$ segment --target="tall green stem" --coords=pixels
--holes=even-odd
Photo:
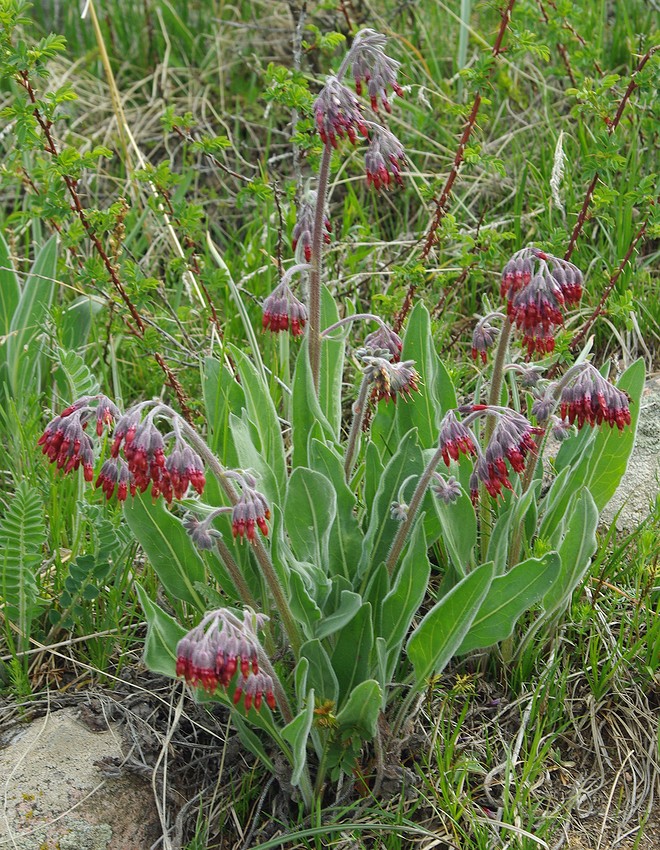
[[[322,250],[326,199],[329,181],[332,147],[326,143],[323,153],[319,172],[312,244],[311,268],[309,284],[308,327],[309,349],[310,363],[315,391],[318,395],[321,352],[321,296]]]
[[[295,656],[299,656],[301,641],[299,630],[270,557],[261,540],[257,536],[253,543],[253,550],[279,613],[286,634]],[[208,466],[232,504],[238,504],[239,496],[225,470],[206,443],[193,428],[172,409],[162,404],[162,408],[176,417],[182,430]]]
[[[420,478],[414,492],[409,505],[407,517],[401,524],[395,537],[387,557],[386,564],[388,572],[391,576],[396,566],[405,542],[408,537],[425,493],[430,483],[432,476],[442,457],[442,449],[438,448]]]
[[[504,371],[513,324],[507,317],[503,325],[493,365],[488,402],[489,406],[500,406],[501,394],[504,377]],[[481,539],[481,556],[482,562],[486,560],[491,531],[490,522],[489,505],[485,490],[482,485],[479,501],[479,512]],[[496,421],[496,417],[492,415],[487,417],[484,432],[484,444],[487,445],[492,435]]]
[[[359,438],[367,407],[367,397],[370,384],[370,380],[364,375],[360,387],[358,398],[353,408],[353,418],[346,449],[344,468],[346,479],[349,482],[353,467]]]

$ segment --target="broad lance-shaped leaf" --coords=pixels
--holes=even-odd
[[[232,442],[229,427],[229,416],[231,412],[238,416],[245,407],[245,396],[242,387],[224,364],[215,357],[205,357],[202,374],[202,385],[208,434],[207,440],[212,450],[221,458],[227,467],[234,468],[238,466],[238,460]]]
[[[469,497],[462,488],[458,498],[453,504],[445,504],[440,498],[434,498],[435,508],[442,530],[442,539],[447,547],[447,551],[459,576],[464,576],[471,562],[473,549],[476,543],[477,529],[475,510]]]
[[[338,713],[336,717],[337,725],[343,733],[354,729],[362,738],[371,739],[376,736],[382,697],[381,687],[376,680],[367,680],[356,686],[343,708]]]
[[[418,301],[409,316],[403,341],[402,360],[414,360],[416,369],[420,376],[420,388],[407,399],[405,404],[397,404],[396,414],[397,428],[401,437],[412,429],[417,427],[420,445],[424,448],[430,448],[436,444],[438,433],[437,416],[439,405],[436,395],[437,355],[433,347],[430,314],[422,301]]]
[[[140,584],[136,583],[137,593],[147,621],[147,635],[144,648],[143,659],[146,667],[154,672],[174,678],[176,674],[176,647],[178,643],[186,634],[186,630],[174,619],[151,600]]]
[[[556,580],[560,571],[560,558],[556,552],[545,554],[541,559],[531,558],[518,564],[507,573],[494,578],[487,595],[482,604],[456,654],[462,654],[475,649],[488,647],[509,637],[521,615],[541,599]]]
[[[327,569],[330,531],[336,515],[337,507],[336,494],[330,482],[325,475],[305,467],[298,467],[293,470],[288,483],[284,511],[285,525],[289,534],[293,551],[297,558]]]
[[[318,397],[320,406],[333,431],[335,439],[339,443],[342,417],[342,388],[345,342],[341,339],[323,338],[321,345],[321,354]],[[339,317],[336,299],[324,284],[321,289],[321,328],[326,328],[338,321]]]
[[[301,649],[301,661],[308,661],[307,680],[314,689],[320,701],[331,701],[336,704],[339,696],[339,685],[328,654],[320,640],[316,639],[304,643]]]
[[[370,515],[369,527],[365,536],[358,575],[362,576],[369,566],[376,566],[380,563],[386,561],[389,550],[399,527],[399,523],[391,517],[391,504],[398,499],[401,486],[411,475],[403,498],[409,498],[414,489],[416,480],[423,472],[423,454],[417,442],[417,432],[413,428],[400,442],[394,455],[386,466],[380,480]]]
[[[338,634],[337,641],[332,656],[332,665],[337,677],[340,689],[340,703],[344,702],[356,685],[368,678],[371,668],[371,656],[373,645],[373,632],[372,609],[370,603],[365,603],[354,617],[342,629]]]
[[[310,465],[308,456],[309,436],[315,426],[321,428],[323,434],[331,445],[335,442],[334,432],[318,402],[309,365],[308,346],[307,338],[303,338],[297,359],[293,379],[291,404],[292,414],[292,433],[293,439],[292,462],[293,467]]]
[[[284,492],[286,481],[286,460],[279,419],[267,386],[248,356],[240,349],[232,345],[230,349],[240,376],[249,418],[259,434],[261,449],[266,461],[273,471],[281,493]]]
[[[3,367],[6,362],[6,347],[11,324],[15,312],[20,299],[20,288],[18,278],[14,270],[10,252],[2,233],[0,233],[0,392],[2,392],[2,385],[6,379],[3,375]]]
[[[566,533],[559,547],[561,566],[558,578],[551,586],[543,598],[543,605],[547,616],[560,611],[568,605],[572,593],[588,568],[593,554],[597,548],[596,531],[598,520],[598,511],[590,491],[585,488],[579,493],[571,510]]]
[[[330,576],[340,573],[348,578],[352,578],[357,566],[356,552],[361,551],[363,535],[354,511],[357,501],[353,492],[346,484],[343,466],[341,459],[334,449],[314,438],[310,444],[310,462],[313,468],[327,477],[331,483],[337,499],[337,508],[328,543],[328,572]]]
[[[589,467],[585,482],[589,488],[598,510],[602,510],[614,494],[626,470],[629,458],[633,448],[639,417],[641,398],[645,380],[645,368],[643,359],[639,357],[622,375],[617,384],[618,388],[628,393],[630,400],[631,424],[622,430],[601,425],[595,439],[589,462]]]
[[[165,507],[162,500],[152,501],[148,495],[137,494],[124,503],[124,515],[131,530],[142,547],[165,589],[172,600],[182,600],[194,604],[201,612],[205,607],[203,601],[195,589],[195,583],[205,581],[205,569],[204,564],[183,526]]]
[[[396,573],[395,584],[382,602],[382,635],[386,640],[388,652],[392,652],[398,657],[402,645],[414,616],[423,601],[427,589],[430,572],[430,568],[424,531],[423,516],[416,521],[412,532],[410,542],[400,567]]]
[[[414,668],[417,686],[421,689],[431,677],[440,673],[455,654],[463,641],[489,590],[494,576],[494,568],[492,563],[485,563],[469,574],[450,590],[424,617],[409,639],[406,647],[408,656]]]
[[[306,706],[281,732],[282,738],[291,745],[293,758],[293,771],[290,782],[295,786],[299,785],[306,765],[307,755],[307,743],[312,727],[314,715],[314,690],[310,689],[307,694]]]

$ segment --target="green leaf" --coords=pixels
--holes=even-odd
[[[412,477],[405,494],[409,498],[416,484],[416,478],[422,474],[424,466],[422,452],[417,442],[417,434],[414,429],[401,439],[396,451],[381,476],[371,512],[369,524],[364,540],[358,575],[362,576],[369,566],[376,566],[380,563],[386,561],[388,553],[399,526],[398,522],[390,517],[392,501],[397,500],[400,487],[407,478]]]
[[[430,565],[428,557],[423,522],[418,519],[413,529],[408,547],[396,576],[393,587],[382,602],[382,635],[386,640],[388,652],[395,649],[397,657],[402,644],[408,632],[414,616],[422,602],[427,590],[430,573]]]
[[[286,487],[286,459],[279,419],[267,386],[247,355],[240,349],[232,345],[230,349],[240,377],[249,419],[255,427],[260,439],[260,447],[266,461],[273,471],[281,494]]]
[[[194,587],[196,582],[203,582],[205,578],[205,568],[202,560],[180,521],[167,510],[161,498],[153,503],[148,495],[137,494],[124,503],[124,515],[132,532],[144,550],[160,581],[172,600],[183,600],[196,606],[200,611],[204,611],[204,604]]]
[[[320,609],[315,601],[308,592],[304,581],[300,574],[295,570],[291,570],[289,577],[289,602],[293,614],[297,621],[300,622],[306,635],[311,637],[314,633],[315,624],[321,619],[322,613]]]
[[[415,367],[421,377],[419,390],[406,399],[404,404],[397,403],[396,415],[397,427],[400,437],[407,433],[413,428],[417,428],[420,446],[426,449],[436,445],[438,434],[437,418],[440,408],[436,393],[438,357],[433,346],[430,315],[425,305],[419,300],[409,316],[403,341],[402,360],[415,360]]]
[[[614,494],[626,470],[629,458],[632,452],[636,434],[642,393],[645,381],[645,370],[643,358],[638,358],[622,375],[617,385],[619,389],[628,393],[631,399],[630,409],[631,415],[631,425],[626,427],[621,431],[603,424],[597,433],[589,461],[585,483],[589,488],[598,510],[602,510]]]
[[[301,648],[301,659],[306,659],[309,664],[307,672],[308,680],[321,702],[329,700],[336,704],[339,696],[339,685],[329,655],[319,639],[314,639],[305,643]]]
[[[573,591],[584,575],[597,548],[596,531],[598,520],[598,510],[590,491],[585,488],[579,494],[571,510],[566,534],[559,548],[561,567],[559,575],[543,598],[543,606],[547,616],[560,611],[569,603]]]
[[[356,730],[363,739],[369,740],[375,737],[377,733],[382,696],[381,688],[378,682],[372,679],[362,682],[355,687],[344,706],[336,717],[338,725],[341,730]]]
[[[510,636],[520,616],[543,597],[558,577],[561,564],[559,554],[552,552],[539,559],[531,558],[518,564],[507,573],[493,579],[490,589],[459,648],[456,654],[462,654],[474,649],[488,647]]]
[[[4,361],[3,353],[7,335],[10,329],[13,317],[20,299],[20,285],[14,269],[9,250],[3,235],[0,232],[0,363]]]
[[[368,515],[370,516],[372,512],[378,488],[382,479],[384,468],[379,452],[374,441],[367,443],[365,455],[365,470],[364,499]]]
[[[295,786],[299,785],[306,765],[307,751],[307,743],[312,727],[314,715],[314,689],[309,689],[307,696],[307,705],[289,724],[282,729],[281,735],[284,740],[291,744],[293,757],[293,770],[290,782]]]
[[[57,241],[54,235],[42,247],[37,255],[31,271],[23,287],[19,302],[13,315],[6,345],[9,385],[15,395],[25,390],[36,376],[39,381],[39,361],[42,349],[41,337],[51,305],[56,285],[55,277],[57,265]]]
[[[460,495],[454,503],[447,504],[438,498],[434,498],[435,510],[440,522],[442,530],[442,538],[447,548],[447,552],[459,576],[464,576],[472,560],[472,552],[476,543],[477,529],[476,514],[470,498],[462,488]]]
[[[168,614],[152,601],[139,583],[135,583],[136,590],[147,621],[147,635],[143,655],[144,664],[154,672],[176,678],[176,647],[178,643],[186,634],[186,630]]]
[[[352,691],[355,686],[369,677],[373,639],[372,609],[370,603],[364,603],[358,612],[340,632],[332,656],[332,665],[338,680],[340,691],[340,701],[344,700]]]
[[[431,677],[440,673],[455,654],[463,641],[489,590],[494,576],[493,563],[486,563],[476,569],[457,584],[427,613],[408,641],[406,649],[415,672],[417,687],[421,688]]]
[[[353,592],[348,590],[342,590],[341,592],[339,605],[332,614],[324,616],[315,629],[315,636],[320,639],[324,638],[344,628],[356,615],[362,604],[362,599],[359,594]]]
[[[277,769],[270,757],[267,754],[263,744],[255,732],[250,727],[247,721],[235,710],[232,714],[232,721],[236,728],[241,741],[248,751],[260,759],[268,771],[272,774],[277,774]]]
[[[335,441],[334,432],[318,402],[309,365],[309,358],[307,352],[307,338],[302,343],[296,362],[292,388],[292,433],[293,441],[292,464],[293,468],[300,466],[309,466],[308,450],[309,436],[314,426],[318,423],[322,429],[324,435],[332,445]]]
[[[206,357],[203,364],[202,375],[202,388],[209,434],[208,439],[209,446],[223,461],[229,467],[238,466],[238,459],[231,438],[229,427],[229,415],[234,412],[238,417],[245,406],[245,395],[241,386],[226,366],[215,357]]]
[[[322,473],[303,467],[298,467],[293,470],[288,483],[284,508],[284,519],[294,553],[299,558],[327,570],[329,557],[328,550],[330,533],[337,511],[337,502],[334,490],[329,480]]]
[[[335,440],[339,443],[342,420],[342,387],[345,343],[342,339],[336,340],[325,338],[321,344],[321,353],[318,396],[321,409],[333,431]],[[339,317],[336,300],[326,286],[322,286],[321,293],[321,327],[326,328],[338,321]]]
[[[358,561],[357,553],[361,551],[363,536],[357,519],[355,515],[356,497],[345,481],[343,465],[340,457],[330,446],[313,439],[310,446],[310,461],[313,468],[324,475],[329,480],[336,495],[337,503],[336,515],[331,530],[328,545],[328,574],[332,576],[338,573],[350,578],[355,574]]]
[[[244,469],[250,469],[255,472],[258,482],[258,487],[265,497],[270,505],[279,504],[281,495],[278,483],[274,471],[268,463],[265,456],[255,443],[255,437],[258,441],[258,436],[244,409],[242,417],[235,416],[232,412],[229,417],[229,425],[233,443],[239,466]]]

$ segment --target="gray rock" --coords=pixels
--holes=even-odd
[[[135,850],[149,847],[160,834],[150,783],[141,778],[129,775],[110,778],[99,771],[98,764],[122,761],[121,743],[117,727],[112,724],[107,731],[93,732],[79,721],[75,709],[66,709],[50,714],[14,731],[3,739],[0,751],[0,847],[15,850]]]

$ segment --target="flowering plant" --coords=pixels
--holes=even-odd
[[[123,413],[103,395],[81,397],[51,421],[40,441],[44,454],[66,473],[81,467],[90,482],[98,461],[97,488],[123,501],[125,518],[160,579],[170,612],[138,590],[149,626],[144,659],[153,670],[184,678],[200,697],[220,700],[229,707],[244,742],[275,773],[274,745],[290,764],[290,780],[309,808],[331,780],[367,770],[362,750],[374,740],[373,792],[377,794],[416,700],[453,657],[508,641],[522,614],[533,608],[517,652],[563,611],[594,553],[597,516],[619,482],[632,447],[644,372],[641,361],[630,366],[615,387],[583,357],[555,381],[510,352],[512,335],[520,329],[527,357],[550,354],[564,310],[579,301],[583,280],[578,268],[532,247],[521,249],[504,268],[501,291],[508,308],[478,322],[472,348],[485,370],[474,399],[460,398],[433,346],[429,310],[419,301],[409,314],[402,338],[375,315],[340,315],[330,290],[322,286],[322,249],[331,231],[325,208],[332,149],[367,138],[366,175],[376,190],[402,182],[406,160],[401,145],[387,129],[366,117],[360,95],[365,84],[372,110],[389,109],[388,92],[403,93],[397,81],[398,63],[386,56],[384,38],[368,29],[357,36],[336,76],[328,79],[313,110],[323,148],[316,192],[303,202],[294,237],[301,262],[291,267],[264,303],[263,329],[303,337],[291,385],[273,391],[262,359],[228,345],[225,358],[206,357],[203,376],[207,439],[170,407],[158,401],[141,402]],[[358,321],[377,324],[353,353],[360,379],[347,436],[343,436],[342,395],[348,339],[343,330]],[[100,463],[87,427],[91,421],[100,443],[107,427],[114,432],[108,458]],[[548,486],[542,478],[545,441],[561,439]],[[306,304],[293,294],[291,280],[294,273],[308,276]],[[434,569],[444,576],[435,598],[429,596],[429,580]],[[342,83],[350,67],[358,95]],[[498,341],[491,371],[487,352]],[[503,320],[499,335],[490,321]]]

